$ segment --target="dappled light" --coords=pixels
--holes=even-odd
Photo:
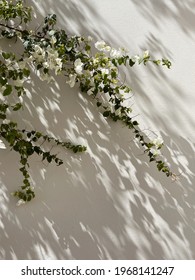
[[[26,84],[27,94],[24,98],[25,105],[24,111],[14,114],[13,118],[18,120],[28,129],[35,128],[44,133],[87,146],[87,151],[79,155],[53,145],[52,152],[58,154],[65,163],[59,167],[52,164],[47,166],[37,156],[33,156],[30,161],[31,166],[30,173],[36,192],[35,200],[17,208],[15,199],[10,195],[20,183],[17,154],[12,153],[7,149],[0,149],[0,259],[171,259],[195,259],[195,176],[194,161],[195,157],[194,132],[195,120],[192,115],[194,103],[193,96],[183,91],[189,87],[182,82],[181,88],[173,72],[158,70],[153,65],[147,69],[133,69],[129,74],[124,71],[126,78],[125,82],[131,85],[136,95],[130,102],[135,102],[135,112],[140,114],[141,125],[143,129],[148,129],[148,133],[158,132],[166,142],[163,152],[178,176],[178,180],[173,181],[158,172],[153,164],[149,164],[147,156],[136,145],[133,133],[121,125],[103,117],[96,106],[92,97],[80,92],[79,88],[71,89],[62,77],[55,77],[54,81],[48,84],[41,81],[34,71],[32,81]],[[106,20],[107,11],[101,14],[98,9],[98,1],[74,1],[54,1],[35,1],[31,1],[39,19],[49,12],[54,12],[58,15],[59,25],[71,32],[107,38],[116,44],[123,44],[122,37],[111,25],[103,27]],[[178,24],[179,28],[191,38],[194,34],[192,28],[194,22],[193,3],[189,0],[180,5],[179,1],[172,1],[170,5],[156,1],[144,1],[125,0],[123,8],[116,0],[113,7],[123,9],[133,7],[132,16],[134,11],[142,17],[156,26],[156,35],[150,32],[138,42],[141,49],[146,47],[155,53],[161,52],[174,61],[178,59],[169,45],[163,43],[163,37],[159,42],[157,35],[165,19],[175,23],[182,14],[182,19]],[[159,18],[163,6],[163,17]],[[124,26],[124,34],[129,32]],[[131,42],[127,47],[131,50]],[[113,40],[113,34],[117,34]],[[138,47],[134,45],[134,51]]]

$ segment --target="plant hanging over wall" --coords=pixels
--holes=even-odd
[[[171,64],[169,60],[165,59],[157,60],[151,59],[149,52],[146,50],[142,56],[130,56],[126,50],[121,48],[117,49],[113,48],[102,41],[98,41],[94,43],[92,37],[72,36],[67,35],[66,31],[56,27],[56,14],[50,14],[45,18],[43,23],[39,30],[34,31],[27,28],[27,24],[32,20],[31,16],[32,8],[25,6],[22,0],[10,1],[0,0],[0,16],[1,38],[20,40],[23,45],[23,53],[19,56],[12,52],[6,52],[0,49],[0,117],[1,121],[0,128],[0,138],[2,142],[6,141],[10,147],[20,155],[21,172],[23,176],[23,183],[19,190],[13,194],[19,198],[19,204],[31,200],[35,195],[34,191],[30,184],[29,165],[29,157],[36,154],[49,163],[53,161],[59,166],[64,162],[54,154],[49,151],[45,151],[42,147],[42,141],[53,142],[57,145],[73,150],[74,153],[86,151],[86,147],[79,145],[75,145],[70,142],[65,142],[35,130],[29,131],[20,127],[18,123],[11,120],[11,112],[20,110],[26,104],[21,102],[22,98],[25,94],[25,82],[31,78],[31,72],[36,71],[39,78],[43,81],[51,82],[54,75],[62,75],[71,88],[78,83],[82,92],[92,96],[105,118],[110,118],[115,122],[119,121],[134,133],[136,139],[144,151],[148,156],[150,162],[155,162],[158,170],[164,172],[168,177],[174,175],[167,164],[163,161],[160,152],[164,142],[161,138],[151,139],[139,129],[139,124],[132,116],[132,110],[128,100],[131,95],[131,88],[123,83],[120,78],[119,66],[123,65],[127,67],[132,67],[136,64],[143,64],[152,63],[170,68]],[[9,101],[10,94],[16,96],[18,101],[12,105]],[[94,54],[93,47],[97,50]]]

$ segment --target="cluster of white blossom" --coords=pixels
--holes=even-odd
[[[63,64],[62,60],[59,56],[59,55],[58,51],[53,48],[53,47],[49,45],[45,48],[40,47],[40,45],[36,44],[35,46],[34,44],[34,49],[31,53],[30,59],[37,64],[42,64],[43,68],[42,68],[39,70],[40,74],[40,78],[41,80],[49,82],[53,80],[53,77],[48,73],[50,69],[51,70],[54,70],[55,74],[56,75],[60,74],[62,70]],[[55,38],[53,35],[51,38],[51,44],[53,45],[55,42]],[[44,71],[47,70],[49,70],[48,71]]]
[[[122,48],[116,49],[111,47],[101,40],[95,43],[95,48],[99,51],[94,56],[88,54],[88,59],[87,64],[85,61],[85,67],[82,61],[82,57],[75,60],[73,70],[69,75],[69,79],[67,82],[72,88],[77,81],[81,82],[86,86],[86,90],[87,94],[95,96],[97,100],[101,102],[103,108],[116,116],[120,118],[127,116],[132,112],[129,99],[132,97],[131,89],[127,86],[122,83],[119,77],[118,66],[119,65],[118,60],[127,56],[127,51]],[[148,149],[153,158],[160,155],[160,149],[163,144],[163,139],[159,137],[150,142],[149,149]],[[150,58],[149,50],[145,50],[142,56],[136,55],[131,57],[131,60],[135,63],[140,63]],[[116,99],[118,103],[116,107]],[[105,90],[106,86],[108,90]]]
[[[48,71],[53,70],[57,76],[65,70],[69,78],[66,82],[72,89],[78,81],[81,85],[81,83],[85,86],[85,90],[88,95],[93,95],[100,102],[102,107],[119,118],[126,116],[132,111],[129,100],[131,96],[131,88],[123,84],[120,79],[118,69],[119,61],[121,58],[128,57],[127,52],[124,48],[120,48],[116,49],[106,44],[103,40],[97,41],[94,45],[98,52],[94,55],[90,52],[91,48],[86,51],[81,51],[76,48],[75,49],[77,58],[71,62],[73,66],[63,67],[63,62],[54,46],[56,42],[55,36],[51,36],[50,43],[47,47],[42,47],[38,44],[35,44],[30,56],[19,63],[9,67],[20,67],[18,68],[26,67],[26,62],[36,62],[37,66],[39,64],[43,65],[39,71],[41,80],[45,80],[49,83],[53,78]],[[149,148],[151,154],[155,157],[160,154],[160,149],[164,143],[160,137],[151,142],[151,148]],[[140,63],[149,57],[149,52],[146,50],[141,57],[138,55],[132,56],[131,59],[134,63]],[[90,36],[87,40],[80,36],[77,40],[81,43],[89,44],[93,40]],[[19,84],[20,86],[20,81],[14,81]]]
[[[85,69],[82,60],[82,56],[80,55],[81,58],[77,58],[74,62],[72,70],[69,74],[69,79],[67,82],[72,88],[77,81],[81,82],[86,85],[86,91],[88,95],[95,95],[102,103],[105,108],[117,116],[121,117],[127,112],[131,112],[130,104],[129,99],[131,96],[131,89],[120,81],[118,69],[117,64],[118,59],[122,58],[127,56],[127,51],[123,48],[116,49],[107,45],[103,40],[97,41],[94,45],[98,52],[94,56],[88,52],[84,54],[89,58],[85,64]],[[115,111],[115,102],[116,98],[120,101],[120,105]],[[141,58],[138,56],[133,56],[132,59],[135,62],[139,62]],[[142,59],[149,57],[149,52],[145,51],[143,55]],[[93,40],[90,36],[87,41],[88,44]],[[80,42],[85,41],[81,36]],[[104,90],[107,86],[108,90]],[[127,107],[127,111],[123,110]],[[97,87],[98,89],[98,96],[97,93]]]
[[[153,144],[152,148],[150,148],[150,152],[155,156],[159,155],[160,153],[160,148],[162,147],[163,143],[163,139],[160,137],[158,137],[154,139],[151,143]]]

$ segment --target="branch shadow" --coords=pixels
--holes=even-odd
[[[141,14],[143,16],[160,30],[164,24],[166,24],[167,20],[174,22],[180,29],[184,34],[188,34],[189,36],[193,36],[194,32],[194,28],[193,28],[195,20],[194,17],[194,11],[195,5],[194,1],[190,0],[183,2],[179,0],[173,1],[169,1],[169,2],[165,0],[161,1],[154,1],[156,0],[146,1],[146,0],[139,2],[135,0],[130,0],[131,3],[133,3]]]

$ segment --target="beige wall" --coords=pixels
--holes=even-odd
[[[140,66],[125,72],[124,77],[135,91],[135,114],[139,113],[139,119],[143,128],[149,128],[162,136],[167,146],[163,151],[175,171],[183,174],[178,182],[173,182],[158,172],[154,166],[147,163],[147,159],[131,140],[133,136],[124,128],[102,118],[92,100],[80,93],[78,88],[70,89],[60,77],[53,85],[42,84],[35,75],[33,84],[29,86],[30,92],[26,99],[26,110],[18,118],[28,127],[33,126],[37,129],[88,145],[88,151],[81,156],[57,150],[65,161],[63,166],[44,166],[37,157],[31,160],[31,174],[36,193],[36,199],[28,204],[18,208],[14,199],[9,195],[19,185],[21,178],[18,171],[17,155],[13,155],[9,150],[0,150],[0,259],[195,259],[195,164],[194,160],[195,94],[195,62],[194,1],[164,0],[159,1],[145,0],[105,0],[39,1],[33,0],[33,4],[39,19],[48,12],[55,12],[62,27],[72,34],[90,35],[97,39],[102,39],[116,47],[123,46],[129,49],[132,54],[140,53],[148,48],[157,58],[163,56],[170,58],[173,64],[172,70],[156,68],[152,65],[148,67]]]

